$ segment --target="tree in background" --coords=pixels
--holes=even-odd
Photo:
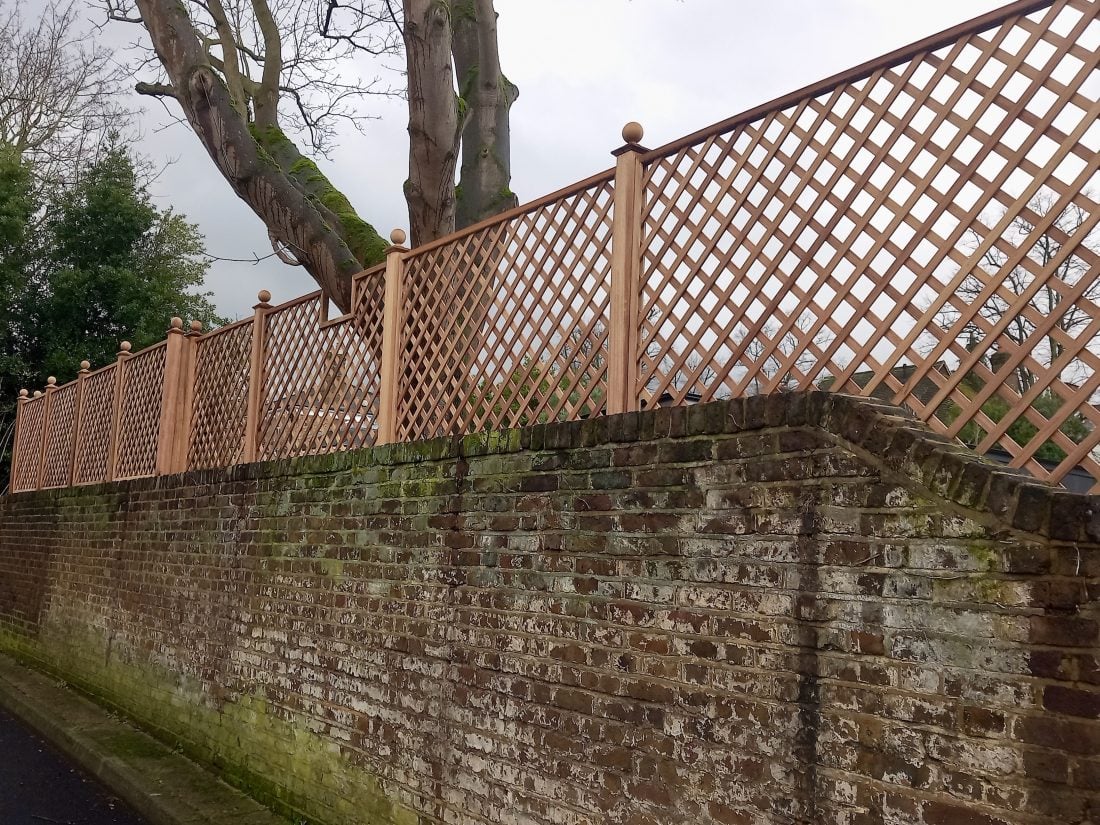
[[[50,188],[41,196],[49,201],[35,201],[34,167],[22,161],[11,146],[0,146],[0,284],[3,288],[0,316],[5,345],[0,360],[0,436],[4,443],[0,487],[5,486],[9,469],[10,432],[18,390],[22,387],[40,387],[51,374],[61,383],[74,378],[82,358],[99,367],[114,359],[121,339],[131,340],[135,351],[163,339],[171,315],[213,324],[221,323],[207,293],[198,293],[209,263],[197,228],[175,213],[154,206],[127,147],[108,141],[95,161],[82,168],[75,185]],[[33,234],[26,229],[42,211],[46,216]]]
[[[60,380],[71,375],[82,357],[100,365],[114,359],[120,339],[130,340],[136,350],[162,339],[171,316],[221,323],[207,294],[194,292],[201,286],[209,263],[198,228],[170,210],[162,211],[154,207],[126,148],[111,144],[83,174],[78,184],[61,195],[45,228],[51,243],[41,257],[47,268],[38,272],[30,284],[28,313],[36,328],[50,333],[37,335],[34,363]]]
[[[24,359],[25,353],[20,345],[24,324],[21,305],[30,263],[27,229],[36,210],[30,171],[12,147],[0,144],[0,394],[0,443],[10,421],[9,409],[14,402],[19,383],[25,379],[28,373]]]
[[[1094,278],[1091,264],[1081,254],[1095,258],[1100,246],[1097,228],[1088,224],[1089,215],[1081,205],[1071,204],[1059,212],[1045,231],[1036,234],[1036,226],[1051,214],[1057,203],[1053,192],[1045,191],[1035,196],[1023,211],[1011,221],[1004,234],[1006,243],[992,245],[982,256],[976,273],[968,274],[956,292],[968,305],[979,304],[978,312],[985,324],[973,321],[964,326],[958,336],[971,348],[985,337],[985,329],[1005,320],[1004,338],[1016,347],[1025,346],[1041,368],[1049,368],[1064,352],[1064,340],[1075,337],[1093,321],[1092,308],[1100,302],[1100,282]],[[1019,392],[1026,392],[1039,378],[1026,361],[1014,368],[1013,380]],[[1031,342],[1039,318],[1055,318],[1051,331],[1040,340]],[[1064,300],[1062,293],[1089,277],[1093,277],[1077,301]],[[1003,273],[1001,288],[991,294],[985,294],[992,273]],[[1008,268],[1009,253],[1019,248],[1027,248],[1027,255],[1015,266]],[[960,317],[957,308],[941,313],[941,325],[949,327]],[[1054,278],[1035,288],[1036,272],[1051,269]],[[1062,254],[1066,244],[1079,245],[1080,251],[1072,254]],[[981,235],[972,229],[974,247],[982,241]],[[1071,381],[1081,376],[1067,373],[1066,378]],[[1091,199],[1093,194],[1086,190],[1082,195]]]
[[[503,422],[508,426],[522,426],[562,419],[564,413],[586,418],[604,413],[607,382],[601,379],[593,386],[593,380],[603,375],[606,362],[607,331],[602,321],[595,321],[587,335],[580,329],[573,329],[564,341],[550,340],[543,351],[536,354],[524,354],[516,359],[510,359],[512,366],[490,377],[476,379],[476,393],[468,393],[482,399],[476,413],[480,417],[488,414],[487,422]]]
[[[1009,224],[1003,236],[1006,243],[991,245],[981,258],[974,273],[967,274],[955,293],[968,305],[977,305],[979,318],[963,325],[956,335],[968,350],[981,344],[989,327],[1004,323],[1001,351],[993,350],[985,365],[996,373],[1011,349],[1023,349],[1029,353],[1004,379],[1010,395],[997,392],[982,405],[982,412],[996,424],[1012,411],[1015,395],[1023,395],[1040,381],[1040,370],[1050,370],[1060,363],[1059,378],[1070,384],[1089,373],[1080,359],[1065,360],[1066,341],[1079,338],[1093,322],[1100,299],[1100,283],[1095,276],[1095,261],[1098,250],[1097,232],[1086,210],[1075,202],[1060,210],[1043,232],[1036,228],[1056,210],[1056,194],[1043,190]],[[1057,417],[1066,400],[1047,387],[1037,395],[1030,406],[1049,420]],[[1083,440],[1093,428],[1091,422],[1076,411],[1059,428],[1074,444]],[[1021,446],[1028,444],[1039,429],[1022,415],[1007,428],[1006,436]],[[987,433],[971,421],[960,430],[959,439],[976,447]],[[1061,461],[1067,453],[1049,440],[1039,447],[1035,454],[1038,459]],[[986,383],[973,373],[963,377],[959,389],[969,396],[978,393]],[[945,329],[953,329],[962,314],[954,305],[939,314],[938,323]],[[960,415],[957,406],[950,401],[938,416],[949,424]],[[1048,334],[1036,337],[1037,321],[1049,318],[1054,319]],[[1027,254],[1014,266],[1008,267],[1010,253],[1023,248]],[[1036,272],[1051,271],[1054,277],[1037,286]],[[1081,286],[1081,295],[1075,302],[1065,298],[1064,293]],[[1000,279],[998,289],[991,292],[986,286],[996,274]],[[1086,348],[1096,353],[1097,334],[1084,343]],[[983,240],[980,233],[972,229],[974,247]],[[985,221],[987,226],[995,226],[1000,220]]]
[[[268,227],[270,240],[284,262],[302,266],[344,312],[349,309],[351,277],[363,268],[381,261],[387,243],[294,141],[305,139],[313,151],[324,153],[339,122],[359,123],[365,116],[359,106],[364,95],[397,93],[377,80],[362,80],[348,59],[366,53],[384,60],[404,54],[409,111],[410,169],[405,189],[413,245],[424,243],[516,204],[510,189],[509,111],[518,91],[500,72],[494,0],[360,0],[344,4],[333,0],[103,0],[110,19],[144,25],[155,54],[164,75],[136,86],[140,93],[176,101],[190,126],[231,188]],[[462,179],[457,188],[455,178],[460,154]]]
[[[0,0],[0,143],[8,146],[35,168],[34,180],[41,186],[57,185],[71,180],[80,167],[93,156],[101,140],[110,130],[118,131],[124,111],[118,102],[126,72],[116,61],[112,49],[98,45],[80,29],[76,3],[47,2],[35,22],[25,21],[19,5],[11,0]]]

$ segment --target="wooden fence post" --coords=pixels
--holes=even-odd
[[[647,150],[639,144],[645,134],[640,124],[631,121],[623,127],[622,136],[627,143],[612,153],[617,158],[614,190],[608,349],[608,393],[606,413],[613,414],[635,410],[638,403],[638,356],[641,254],[640,245],[642,226],[642,167],[638,156]]]
[[[390,236],[392,244],[386,250],[385,293],[383,308],[383,329],[380,380],[380,392],[376,444],[392,443],[397,440],[399,406],[403,312],[403,283],[404,255],[410,250],[403,246],[407,235],[402,229],[394,229]]]
[[[35,489],[42,489],[45,472],[46,454],[46,448],[49,438],[52,414],[52,396],[57,391],[55,376],[48,376],[45,394],[42,429],[42,436],[40,440],[39,451],[38,471]]]
[[[123,395],[125,388],[124,372],[125,363],[131,356],[131,344],[127,341],[122,341],[117,356],[115,375],[115,388],[110,426],[109,456],[106,481],[115,481],[122,421]]]
[[[184,395],[181,402],[184,412],[184,423],[179,446],[181,472],[189,469],[190,446],[193,435],[194,417],[194,404],[196,389],[199,348],[199,339],[203,334],[203,322],[193,319],[189,325],[189,331],[185,333],[187,358],[183,381]]]
[[[32,486],[28,486],[23,489],[30,490],[39,489],[38,484],[41,472],[41,454],[45,438],[45,411],[43,408],[43,420],[38,443],[34,448],[35,454],[37,454],[39,461]],[[31,400],[42,398],[43,394],[42,390],[36,390],[32,393]]]
[[[190,366],[194,348],[193,339],[184,334],[182,318],[172,317],[167,335],[160,424],[159,423],[156,465],[156,474],[161,475],[182,472],[186,469],[186,459],[190,420],[191,374]]]
[[[254,315],[251,344],[251,353],[242,463],[255,462],[259,458],[261,417],[263,406],[264,376],[264,347],[266,335],[266,317],[272,309],[270,304],[271,294],[268,290],[262,289],[257,293],[258,303],[253,307]]]
[[[23,418],[23,408],[29,400],[29,392],[24,388],[19,391],[16,409],[16,417],[12,445],[12,455],[8,488],[9,492],[16,492],[15,486],[18,476],[20,460],[19,439],[21,428],[21,422]]]
[[[80,369],[77,376],[76,396],[74,402],[73,427],[69,458],[69,465],[68,486],[75,484],[80,434],[83,420],[85,395],[85,381],[91,365],[89,361],[83,359],[80,363]]]

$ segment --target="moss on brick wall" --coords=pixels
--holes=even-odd
[[[0,647],[81,687],[294,816],[320,823],[778,823],[801,822],[1025,823],[1084,822],[1100,814],[1100,675],[1096,595],[1100,590],[1095,500],[1042,487],[941,440],[891,408],[820,394],[792,395],[612,417],[101,486],[0,498]]]

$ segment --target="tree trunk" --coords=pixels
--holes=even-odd
[[[408,73],[409,137],[409,177],[404,186],[409,211],[411,242],[414,247],[452,232],[455,227],[455,177],[460,129],[451,62],[451,8],[448,0],[404,0],[404,37]]]
[[[492,0],[455,0],[452,48],[464,113],[461,175],[457,198],[456,222],[459,229],[516,206],[518,200],[510,188],[510,136],[509,113],[519,91],[501,72],[497,36],[497,17]]]
[[[231,187],[266,225],[273,240],[286,245],[301,264],[343,311],[351,309],[351,276],[380,259],[384,244],[375,231],[356,216],[350,205],[274,125],[253,131],[205,54],[183,4],[172,0],[135,0],[155,50],[172,83],[171,95],[178,101],[190,125]],[[288,157],[320,193],[309,193],[275,158],[279,153],[284,163]]]

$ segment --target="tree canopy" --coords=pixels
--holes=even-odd
[[[0,144],[0,333],[4,337],[0,358],[0,442],[5,446],[1,473],[6,478],[11,427],[18,389],[42,387],[50,374],[62,383],[75,377],[81,359],[100,367],[116,357],[120,340],[130,340],[135,351],[163,339],[171,315],[213,324],[222,323],[207,293],[199,292],[209,263],[198,228],[170,209],[162,210],[153,204],[136,163],[126,146],[110,141],[102,146],[99,157],[82,168],[75,185],[39,188],[35,169],[12,146]]]
[[[80,6],[73,0],[47,0],[33,21],[26,18],[18,0],[0,0],[0,143],[13,148],[25,160],[35,165],[34,180],[41,186],[58,184],[72,179],[77,170],[93,156],[102,138],[126,123],[120,93],[125,72],[112,49],[100,43],[81,28]]]

